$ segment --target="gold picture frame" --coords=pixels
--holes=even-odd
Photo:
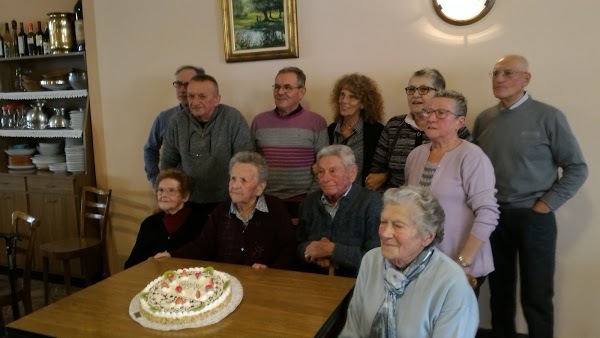
[[[297,26],[296,0],[222,0],[225,53],[226,63],[289,58],[299,58]]]

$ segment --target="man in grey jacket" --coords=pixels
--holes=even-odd
[[[197,75],[192,78],[187,86],[188,108],[173,117],[165,134],[160,169],[180,167],[193,179],[193,190],[190,197],[190,201],[207,205],[212,208],[217,204],[228,199],[229,161],[235,153],[244,150],[253,150],[253,143],[247,122],[237,109],[220,103],[220,96],[217,82],[211,75]]]
[[[553,284],[557,231],[554,212],[576,193],[586,180],[588,169],[577,141],[563,113],[556,108],[533,99],[525,89],[531,79],[526,58],[518,55],[507,55],[497,62],[491,74],[494,96],[500,100],[498,104],[482,112],[476,119],[473,131],[474,140],[489,157],[495,169],[497,196],[500,212],[499,224],[490,238],[494,260],[495,270],[489,275],[491,296],[492,324],[495,337],[511,338],[515,336],[517,252],[521,287],[521,302],[530,337],[553,337],[554,313],[552,300],[554,292]]]

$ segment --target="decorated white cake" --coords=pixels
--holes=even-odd
[[[163,324],[169,324],[190,323],[206,317],[218,311],[231,300],[231,292],[230,281],[227,275],[210,267],[192,267],[174,271],[170,270],[149,283],[140,294],[140,311],[142,315],[151,321]]]

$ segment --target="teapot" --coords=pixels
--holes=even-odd
[[[36,100],[31,104],[32,108],[27,113],[25,119],[26,122],[24,126],[28,129],[44,129],[48,122],[48,115],[46,112],[45,103],[47,102],[44,100]]]

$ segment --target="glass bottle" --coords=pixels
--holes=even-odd
[[[33,30],[33,23],[29,22],[28,26],[27,41],[28,51],[28,55],[37,55],[37,52],[35,38],[35,34]]]
[[[17,66],[15,69],[14,83],[13,88],[15,92],[20,92],[24,91],[24,89],[22,81],[22,70],[20,66]]]
[[[50,53],[50,34],[49,30],[48,23],[46,23],[46,28],[43,35],[43,44],[42,42],[43,50],[43,54],[45,55],[49,55]]]
[[[11,31],[13,43],[12,51],[13,49],[13,56],[15,57],[19,56],[18,41],[17,24],[16,20],[13,19],[11,22],[12,32]]]
[[[7,57],[4,50],[4,37],[1,33],[0,36],[0,58],[5,58]]]
[[[19,33],[17,37],[18,44],[19,56],[25,56],[29,55],[28,51],[27,40],[27,35],[24,30],[23,23],[24,22],[20,22],[20,29]]]
[[[6,23],[5,24],[5,29],[3,37],[4,39],[3,49],[5,57],[12,57],[14,56],[12,47],[13,43],[12,36],[11,36],[8,22]]]
[[[38,55],[42,55],[43,53],[43,37],[44,33],[41,26],[41,21],[37,21],[37,30],[35,34],[35,43],[36,47],[35,47],[37,56]]]
[[[74,22],[76,42],[77,47],[77,51],[81,52],[85,51],[85,45],[84,24],[83,19],[82,0],[78,0],[75,5],[74,10],[75,22]]]

